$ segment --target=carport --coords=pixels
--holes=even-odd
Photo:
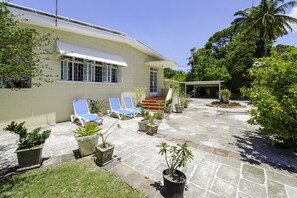
[[[182,85],[183,85],[184,89],[184,93],[187,94],[188,94],[187,91],[187,86],[206,87],[218,87],[219,100],[221,97],[220,92],[221,88],[221,84],[225,81],[220,80],[210,81],[191,81],[181,82],[169,79],[165,79],[165,82],[168,82],[170,86],[170,83],[178,83]]]

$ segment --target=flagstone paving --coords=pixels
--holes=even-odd
[[[231,134],[235,134],[235,130],[229,131],[235,121],[236,127],[240,127],[236,136],[242,138],[240,144],[245,145],[244,140],[249,141],[250,139],[241,131],[245,129],[252,130],[256,128],[243,124],[244,120],[249,116],[246,113],[227,110],[222,117],[233,118],[239,115],[240,119],[226,122],[222,131],[216,129],[213,133],[209,130],[204,122],[210,117],[203,118],[201,112],[209,112],[214,117],[214,121],[208,124],[214,125],[218,125],[223,122],[214,110],[197,106],[196,101],[182,114],[171,114],[161,123],[159,134],[155,136],[149,136],[142,132],[137,131],[138,127],[137,122],[142,119],[138,117],[130,120],[118,121],[123,127],[110,136],[109,141],[116,145],[114,154],[116,158],[114,161],[104,167],[118,176],[128,183],[132,187],[144,192],[150,197],[162,197],[162,172],[166,167],[164,158],[158,155],[158,149],[156,145],[163,141],[173,144],[187,142],[193,152],[194,160],[186,167],[181,170],[187,174],[187,187],[185,193],[185,197],[279,197],[297,197],[297,175],[295,170],[296,164],[296,159],[283,151],[279,151],[273,154],[269,152],[265,157],[271,155],[272,159],[260,160],[257,155],[253,156],[254,153],[244,153],[248,150],[240,147],[236,143],[239,138],[234,138]],[[43,157],[47,159],[43,162],[43,167],[50,166],[70,160],[74,160],[77,153],[77,144],[72,132],[77,126],[69,121],[52,126],[48,126],[52,131],[51,135],[44,145]],[[14,152],[17,146],[17,137],[12,134],[5,132],[0,134],[0,167],[3,174],[8,166],[10,171],[16,166],[16,158]],[[105,129],[117,119],[106,117],[102,127]],[[182,124],[179,130],[172,120],[175,119]],[[196,115],[191,111],[195,109],[200,111],[195,119],[191,117]],[[267,150],[269,145],[264,145]],[[191,120],[185,124],[185,120]],[[208,132],[210,137],[206,136]],[[261,142],[260,138],[256,140]],[[200,132],[205,130],[205,133]],[[223,133],[226,133],[225,138]]]

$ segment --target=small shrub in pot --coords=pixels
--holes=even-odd
[[[20,123],[20,124],[13,122],[11,124],[7,126],[4,130],[18,135],[19,137],[19,141],[18,148],[16,151],[18,160],[19,170],[24,170],[33,168],[40,167],[41,163],[41,160],[43,144],[50,135],[51,131],[52,130],[48,130],[41,132],[41,128],[35,128],[32,132],[28,132],[27,128],[24,127],[25,122]]]
[[[185,167],[189,161],[190,162],[193,158],[193,153],[189,150],[187,145],[186,143],[182,144],[177,144],[177,146],[171,146],[166,143],[167,142],[163,142],[156,146],[160,148],[159,154],[162,156],[165,156],[165,160],[168,167],[168,169],[163,170],[163,179],[165,192],[168,198],[169,197],[182,198],[183,196],[186,181],[186,177],[184,173],[176,169],[180,167]]]

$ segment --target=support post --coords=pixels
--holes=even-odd
[[[220,94],[221,88],[221,82],[219,82],[219,100],[221,100],[221,92]]]

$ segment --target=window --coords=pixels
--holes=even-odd
[[[32,87],[32,83],[31,78],[27,76],[25,76],[21,77],[21,78],[17,80],[12,78],[7,79],[3,81],[0,81],[0,88],[30,88]],[[25,60],[20,58],[19,57],[18,62],[23,63],[21,62],[25,62]]]
[[[0,87],[7,88],[30,88],[32,87],[31,78],[27,77],[22,77],[21,79],[17,81],[15,80],[9,79],[1,83],[0,81]]]
[[[65,56],[62,58],[61,65],[61,78],[62,80],[73,81],[94,82],[98,82],[117,83],[118,81],[119,70],[119,66],[96,61],[85,60],[83,59]]]
[[[156,93],[157,91],[157,69],[155,69],[151,68],[150,71],[150,92],[152,93]]]

